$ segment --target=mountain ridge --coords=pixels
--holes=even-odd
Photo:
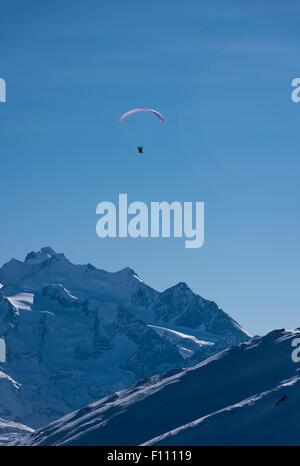
[[[193,367],[154,376],[136,385],[91,404],[60,419],[24,438],[21,444],[26,445],[107,445],[168,445],[299,445],[299,428],[298,415],[300,404],[300,375],[298,365],[291,361],[292,340],[300,335],[300,330],[288,331],[281,329],[271,332],[263,337],[258,337],[225,350]]]

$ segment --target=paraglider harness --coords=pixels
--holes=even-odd
[[[137,149],[140,154],[143,153],[143,146],[137,146]]]

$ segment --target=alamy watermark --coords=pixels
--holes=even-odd
[[[300,338],[294,338],[292,342],[292,347],[296,348],[292,351],[292,361],[295,363],[299,363],[300,361]]]
[[[6,102],[6,83],[4,79],[2,78],[0,78],[0,102]]]
[[[100,238],[115,237],[150,238],[168,238],[172,237],[179,238],[186,237],[185,248],[200,248],[204,243],[204,202],[196,202],[193,207],[193,202],[180,202],[176,201],[169,203],[165,201],[159,202],[151,202],[149,207],[143,202],[135,201],[128,205],[127,198],[127,193],[119,194],[118,210],[114,203],[106,201],[98,204],[95,213],[101,216],[96,225],[96,233]]]
[[[291,98],[294,103],[296,103],[300,102],[300,78],[294,78],[292,81],[291,86],[294,88],[291,94]]]
[[[0,362],[6,362],[6,346],[4,338],[0,338]]]

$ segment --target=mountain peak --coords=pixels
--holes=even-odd
[[[40,264],[50,259],[57,254],[55,252],[52,248],[48,247],[42,247],[39,252],[32,251],[28,253],[25,259],[25,264],[27,265]]]
[[[175,287],[185,290],[190,290],[189,286],[185,283],[187,282],[178,282],[175,286]]]
[[[44,247],[39,251],[46,253],[46,254],[50,254],[51,256],[56,255],[56,252],[50,247]]]
[[[38,252],[32,251],[28,253],[24,261],[26,265],[30,265],[41,264],[55,257],[55,258],[59,260],[61,258],[66,259],[64,255],[65,254],[59,254],[54,251],[51,247],[42,247]]]
[[[117,272],[115,273],[122,277],[126,278],[129,277],[135,277],[133,278],[140,280],[138,281],[142,281],[139,277],[137,273],[132,269],[128,267],[126,267]]]
[[[20,421],[33,427],[39,427],[70,411],[93,402],[114,391],[123,389],[146,377],[179,367],[191,367],[227,347],[248,340],[248,336],[227,314],[217,311],[217,305],[201,298],[192,292],[186,283],[181,282],[161,293],[143,283],[134,270],[128,267],[115,272],[109,272],[96,268],[90,264],[74,264],[61,253],[57,253],[49,246],[28,254],[25,261],[13,261],[0,268],[0,281],[3,285],[0,295],[0,338],[4,334],[9,364],[5,367],[9,378],[12,374],[25,389],[17,393],[12,386],[8,404],[12,407],[11,419]],[[20,402],[30,405],[26,411],[20,408]],[[0,418],[5,414],[0,403]],[[0,394],[4,383],[0,376]],[[74,376],[74,366],[78,375]],[[42,396],[36,396],[37,390]]]
[[[173,293],[171,294],[178,293],[193,293],[189,286],[184,282],[178,282],[177,284],[165,290],[165,293]]]
[[[128,267],[127,267],[123,268],[123,269],[118,272],[125,275],[136,275],[135,271],[132,269]]]

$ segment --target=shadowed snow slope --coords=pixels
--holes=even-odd
[[[0,282],[2,286],[0,293],[0,337],[6,340],[6,362],[0,364],[0,416],[4,419],[37,428],[104,396],[135,384],[139,380],[180,367],[191,366],[229,346],[248,340],[249,336],[236,322],[213,302],[194,294],[185,283],[180,283],[161,293],[144,284],[134,271],[127,268],[113,274],[88,265],[74,265],[62,254],[58,254],[48,247],[27,255],[24,262],[13,259],[0,269]]]
[[[27,434],[34,431],[33,430],[26,426],[21,424],[4,420],[0,418],[0,446],[4,445],[8,445],[11,443],[16,441],[26,434]]]
[[[228,349],[194,367],[150,378],[129,389],[114,394],[64,417],[26,437],[24,444],[29,445],[136,445],[140,444],[155,445],[267,445],[275,444],[284,445],[300,445],[299,411],[300,407],[300,378],[299,365],[291,361],[292,339],[300,336],[300,331],[275,330],[264,337],[256,337],[249,341]]]

